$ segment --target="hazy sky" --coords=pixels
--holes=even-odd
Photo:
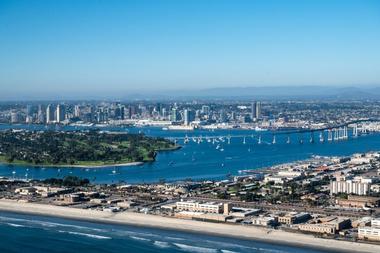
[[[68,92],[95,92],[116,91],[222,87],[229,86],[302,85],[320,84],[325,85],[380,84],[380,1],[321,0],[287,1],[256,0],[244,1],[203,0],[149,1],[76,0],[48,1],[8,1],[0,0],[0,86],[2,95]]]

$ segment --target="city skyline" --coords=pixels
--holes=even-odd
[[[204,2],[150,1],[97,1],[66,1],[62,2],[36,1],[1,1],[0,3],[0,31],[3,35],[0,41],[0,82],[2,86],[2,97],[26,97],[40,99],[44,97],[65,95],[75,97],[120,94],[142,93],[151,91],[184,90],[231,87],[305,85],[344,86],[379,86],[380,35],[376,32],[380,22],[380,4],[376,1],[233,1]]]

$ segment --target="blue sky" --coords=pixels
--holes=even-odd
[[[0,1],[0,85],[3,94],[75,92],[113,92],[134,90],[195,89],[214,87],[292,85],[380,85],[380,1],[352,0],[277,0],[225,1],[221,0],[133,1],[92,0],[32,1]]]

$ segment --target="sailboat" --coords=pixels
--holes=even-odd
[[[321,132],[319,136],[320,142],[324,142],[324,138],[322,132]]]

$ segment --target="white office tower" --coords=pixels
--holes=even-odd
[[[190,121],[189,123],[190,119],[190,113],[188,109],[185,109],[183,113],[184,117],[183,116],[184,121],[184,125],[189,125]]]
[[[79,119],[81,111],[80,110],[80,106],[79,105],[75,105],[74,110],[74,117],[78,117]]]
[[[63,122],[65,119],[65,106],[60,104],[59,104],[56,109],[56,122],[59,123]]]
[[[46,122],[47,124],[52,123],[56,122],[55,121],[55,111],[53,105],[49,104],[46,109]]]

